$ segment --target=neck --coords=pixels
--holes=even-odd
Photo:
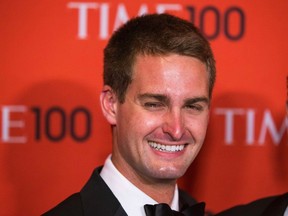
[[[135,183],[131,182],[134,184],[139,188],[145,193],[159,203],[166,203],[170,205],[171,205],[174,195],[176,183],[174,180],[173,182],[167,183],[153,184],[149,185],[145,184],[137,185],[137,183]]]
[[[130,167],[126,167],[124,168],[113,161],[113,157],[112,156],[112,161],[114,165],[122,175],[138,188],[150,197],[159,203],[166,203],[170,205],[171,205],[174,195],[176,184],[176,179],[154,179],[143,176],[135,171],[133,172]],[[127,172],[127,170],[130,170],[130,172]]]
[[[170,205],[172,202],[174,195],[176,184],[176,180],[150,180],[144,179],[137,175],[133,177],[129,176],[125,176],[129,181],[141,190],[146,194],[159,203],[166,203]]]

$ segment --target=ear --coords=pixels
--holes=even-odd
[[[117,102],[117,97],[116,95],[110,86],[106,85],[105,85],[102,90],[102,91],[100,95],[100,102],[102,110],[104,116],[111,125],[116,125],[116,120]]]

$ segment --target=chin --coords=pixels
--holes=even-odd
[[[181,177],[185,174],[185,172],[187,169],[184,170],[183,168],[180,170],[175,168],[169,167],[162,167],[164,168],[160,168],[158,171],[157,170],[155,174],[156,178],[163,179],[171,179],[169,180],[174,179],[172,180],[177,179]]]

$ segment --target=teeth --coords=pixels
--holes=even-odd
[[[149,145],[153,148],[160,151],[169,152],[173,152],[182,151],[184,149],[185,145],[162,145],[158,143],[153,142],[149,142]]]

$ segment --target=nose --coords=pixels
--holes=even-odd
[[[163,124],[163,132],[171,137],[173,141],[176,141],[181,139],[185,131],[184,121],[181,111],[173,110],[166,113],[165,118]]]

